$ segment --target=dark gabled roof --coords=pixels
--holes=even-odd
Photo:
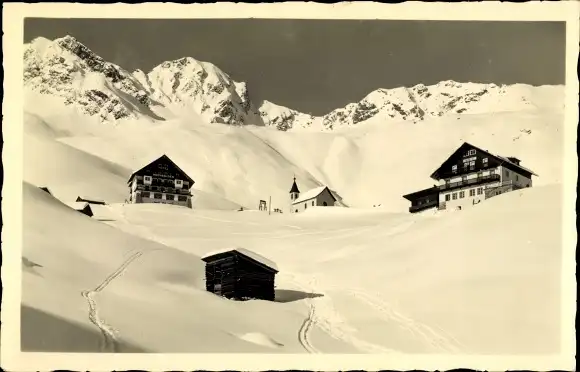
[[[210,252],[201,257],[202,260],[207,263],[229,256],[234,255],[240,255],[251,261],[257,265],[266,269],[266,270],[278,273],[278,268],[277,264],[270,260],[252,251],[242,248],[231,248],[221,249],[216,251]]]
[[[83,196],[78,196],[76,200],[76,202],[86,202],[94,204],[100,204],[104,205],[107,203],[103,200],[94,198]]]
[[[188,176],[186,172],[185,172],[174,162],[165,154],[163,154],[163,155],[149,162],[131,174],[127,182],[128,183],[130,183],[135,175],[144,169],[151,164],[155,162],[159,161],[163,159],[169,162],[180,172],[185,176],[187,181],[189,182],[190,186],[194,184],[195,182],[193,179]]]
[[[290,190],[290,193],[300,193],[300,192],[296,183],[296,179],[295,177],[292,185],[292,186]]]
[[[416,199],[424,196],[433,195],[438,195],[439,193],[439,189],[437,186],[433,186],[433,187],[421,190],[405,195],[403,195],[404,198],[410,201],[416,200]]]
[[[46,192],[51,195],[53,195],[51,191],[50,191],[48,187],[44,187],[44,186],[42,187],[38,187],[42,190]]]
[[[467,148],[471,148],[483,153],[497,160],[501,163],[507,163],[510,167],[522,170],[531,174],[537,176],[534,172],[508,159],[509,158],[493,154],[486,150],[484,150],[467,142],[465,142],[455,151],[432,173],[430,177],[434,179],[439,180],[438,175],[439,172],[444,165],[459,152],[463,151]],[[514,159],[519,160],[519,159],[511,157]]]

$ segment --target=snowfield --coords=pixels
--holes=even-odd
[[[103,60],[70,37],[51,41],[40,39],[25,48],[24,150],[21,344],[23,351],[97,352],[292,353],[359,353],[509,355],[554,354],[561,352],[561,291],[564,133],[563,86],[494,86],[446,81],[430,87],[420,86],[374,91],[361,101],[317,119],[266,101],[259,109],[250,100],[249,89],[209,63],[187,58],[162,64],[149,73],[138,71],[132,74]],[[532,188],[500,195],[463,211],[430,211],[411,215],[403,195],[435,184],[428,176],[465,141],[502,156],[515,156],[537,175]],[[276,301],[229,301],[205,291],[203,255],[229,247],[249,250],[277,264]],[[193,209],[157,204],[126,204],[129,174],[165,153],[194,180]],[[288,214],[293,176],[302,194],[325,185],[348,207],[312,208],[301,214]],[[66,206],[82,194],[107,201],[106,206],[93,206],[94,218],[87,217]],[[259,200],[271,200],[271,209],[282,208],[283,214],[257,211]],[[39,189],[47,186],[55,197]]]
[[[559,111],[544,110],[486,115],[463,115],[454,120],[435,119],[417,124],[371,122],[337,133],[282,132],[267,128],[235,127],[179,119],[153,125],[142,122],[110,127],[78,123],[64,110],[56,117],[37,99],[32,114],[25,116],[22,347],[27,351],[138,352],[370,353],[546,354],[559,352],[563,120]],[[402,194],[430,186],[429,173],[463,141],[469,141],[501,155],[518,157],[539,175],[532,188],[499,196],[462,212],[427,212],[411,215]],[[246,248],[278,263],[276,301],[229,302],[205,291],[202,255],[229,247]],[[126,180],[132,171],[165,152],[195,180],[193,209],[162,205],[124,205],[128,191]],[[326,184],[352,208],[314,208],[297,215],[287,213],[288,193],[294,174],[302,192]],[[62,204],[74,201],[79,194],[107,200],[108,206],[93,206],[94,218],[86,217]],[[283,208],[284,214],[257,212],[258,201],[272,195],[272,208]],[[36,187],[48,186],[56,198]]]
[[[462,213],[417,215],[395,214],[376,210],[341,213],[319,207],[300,215],[268,215],[262,212],[193,210],[163,205],[131,205],[115,204],[96,210],[107,215],[107,223],[77,213],[36,187],[24,183],[24,197],[23,308],[22,347],[26,351],[141,352],[220,352],[425,353],[526,354],[558,352],[559,346],[560,261],[561,257],[559,186],[545,186],[503,195]],[[202,255],[235,244],[267,257],[278,263],[276,302],[259,301],[239,302],[225,300],[204,291]]]

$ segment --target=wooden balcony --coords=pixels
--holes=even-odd
[[[145,191],[156,193],[166,193],[182,195],[191,195],[191,194],[190,190],[186,189],[179,189],[168,187],[162,186],[158,186],[138,184],[136,190]]]
[[[425,203],[414,205],[409,208],[409,213],[414,213],[422,211],[428,209],[433,208],[438,206],[439,202],[438,200],[433,200],[426,203]]]
[[[477,172],[485,171],[491,169],[496,169],[497,165],[488,164],[486,165],[480,165],[472,167],[460,167],[455,171],[449,170],[444,172],[439,175],[439,179],[452,178]]]
[[[452,182],[437,186],[439,187],[439,191],[447,191],[460,188],[472,186],[479,185],[492,182],[497,182],[501,179],[499,174],[494,174],[492,175],[485,176],[454,182]]]

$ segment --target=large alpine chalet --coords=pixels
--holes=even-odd
[[[537,176],[534,172],[520,165],[520,160],[514,157],[505,157],[496,155],[465,142],[431,174],[431,178],[438,181],[438,185],[402,196],[411,202],[410,212],[413,213],[432,208],[445,209],[460,209],[477,204],[486,199],[507,192],[532,186],[532,175]]]
[[[183,171],[166,155],[162,156],[134,172],[127,181],[130,191],[129,203],[159,203],[177,205],[192,208],[192,196],[190,190],[195,182]]]

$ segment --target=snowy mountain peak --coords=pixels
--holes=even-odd
[[[154,119],[161,119],[150,110],[151,102],[139,81],[126,71],[113,63],[107,62],[73,37],[67,36],[52,41],[42,38],[37,38],[25,46],[24,55],[24,82],[25,88],[44,94],[52,95],[62,98],[64,104],[73,106],[81,112],[91,116],[97,116],[104,121],[115,121],[121,119],[148,116]]]
[[[283,131],[302,128],[325,130],[351,126],[368,121],[386,122],[397,121],[417,122],[430,118],[528,109],[536,107],[542,100],[536,102],[536,88],[524,85],[499,86],[494,84],[465,83],[447,80],[428,86],[420,84],[411,87],[381,88],[374,90],[357,102],[349,103],[322,116],[313,116],[266,100],[258,107],[252,102],[247,83],[234,81],[229,75],[213,64],[188,57],[163,62],[147,73],[139,69],[130,73],[114,63],[108,62],[72,36],[68,35],[51,41],[45,38],[37,38],[25,46],[24,57],[24,83],[27,89],[61,98],[64,104],[71,106],[85,114],[98,117],[103,121],[116,122],[120,119],[146,118],[156,120],[193,114],[200,116],[206,122],[233,125],[267,125]]]
[[[216,66],[208,62],[199,61],[191,57],[186,57],[171,61],[166,61],[155,67],[142,79],[147,90],[152,97],[167,106],[187,106],[192,108],[210,123],[220,123],[234,125],[254,124],[259,125],[263,124],[259,114],[250,101],[248,89],[245,83],[234,81],[231,77]]]

